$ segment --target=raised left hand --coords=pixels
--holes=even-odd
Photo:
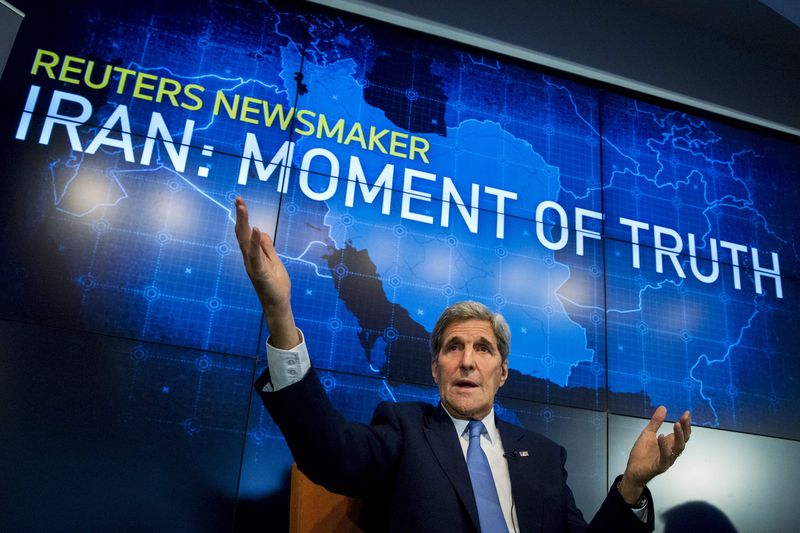
[[[638,437],[630,452],[626,469],[619,487],[620,492],[625,500],[631,504],[638,500],[646,484],[653,478],[669,469],[683,452],[691,434],[691,415],[689,411],[684,412],[678,421],[674,423],[673,433],[666,435],[658,435],[658,431],[666,417],[667,411],[664,406],[660,406],[655,411],[650,421]]]

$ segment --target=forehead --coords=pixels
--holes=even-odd
[[[463,340],[476,340],[482,338],[496,345],[497,340],[490,322],[488,321],[476,319],[470,319],[470,320],[455,322],[449,325],[443,332],[443,337],[445,342],[457,337]]]

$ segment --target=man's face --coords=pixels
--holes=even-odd
[[[444,406],[453,417],[465,419],[483,419],[491,410],[496,392],[505,382],[508,376],[508,363],[502,359],[497,347],[497,341],[489,321],[472,319],[466,321],[453,323],[445,329],[441,348],[436,361],[432,361],[432,375],[439,388],[441,399]]]

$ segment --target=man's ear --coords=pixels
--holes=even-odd
[[[508,364],[508,360],[506,357],[506,360],[502,362],[501,369],[501,373],[500,382],[499,386],[502,387],[506,381],[508,377],[509,373]]]
[[[439,381],[438,380],[438,360],[436,359],[432,359],[431,364],[431,371],[434,382],[438,385]]]

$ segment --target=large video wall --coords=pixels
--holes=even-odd
[[[294,308],[326,387],[347,414],[366,421],[378,400],[434,400],[427,339],[440,310],[456,300],[475,299],[504,314],[512,329],[511,376],[498,398],[498,411],[511,421],[549,423],[571,408],[586,409],[588,477],[605,468],[604,413],[647,417],[662,403],[675,415],[688,408],[699,425],[798,439],[794,415],[800,407],[798,343],[798,223],[800,146],[796,140],[746,128],[444,41],[302,3],[213,1],[204,3],[140,2],[130,5],[89,2],[30,7],[2,80],[2,138],[0,317],[12,324],[37,325],[66,336],[84,334],[121,344],[125,370],[115,376],[135,424],[155,424],[154,440],[220,435],[242,459],[231,499],[256,497],[265,477],[281,487],[289,458],[275,428],[245,390],[262,366],[266,332],[260,307],[245,275],[233,230],[233,199],[240,194],[250,205],[252,222],[271,233],[293,279]],[[58,366],[82,365],[59,357]]]

